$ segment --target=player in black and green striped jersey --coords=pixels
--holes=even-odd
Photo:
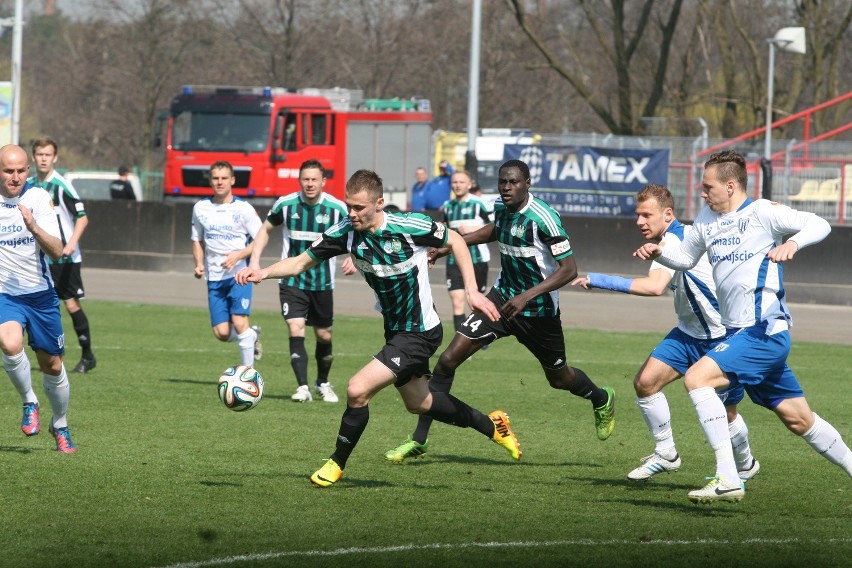
[[[451,184],[454,197],[443,204],[442,209],[445,224],[462,236],[475,231],[491,221],[491,209],[485,201],[470,193],[472,183],[471,174],[463,169],[452,173]],[[466,308],[463,282],[454,257],[451,253],[447,258],[447,284],[452,306],[454,329],[458,330],[464,319]],[[490,258],[490,251],[487,244],[469,246],[479,291],[485,293],[487,284],[488,264]]]
[[[487,297],[500,307],[501,319],[495,321],[475,309],[464,321],[450,344],[440,356],[429,384],[431,390],[449,393],[457,367],[480,349],[497,339],[512,335],[537,358],[551,387],[569,392],[592,402],[597,438],[607,440],[614,428],[614,393],[610,387],[597,387],[584,372],[568,365],[560,316],[558,289],[577,277],[577,269],[570,243],[559,216],[550,206],[530,193],[531,180],[528,165],[520,160],[509,160],[499,169],[498,188],[501,200],[494,206],[494,221],[481,229],[463,237],[468,245],[497,241],[501,259],[501,272]],[[419,457],[426,454],[428,434],[432,421],[426,416],[421,416],[414,434],[401,445],[385,454],[386,460],[401,464],[407,457]]]
[[[264,279],[295,276],[326,260],[342,254],[351,254],[355,265],[376,294],[377,307],[383,316],[386,343],[373,359],[348,381],[347,404],[338,432],[335,450],[325,464],[311,476],[311,482],[322,487],[328,487],[340,479],[347,461],[367,426],[371,397],[393,383],[410,412],[428,415],[440,421],[462,427],[473,428],[505,448],[515,460],[521,459],[521,450],[505,412],[498,410],[486,415],[447,393],[431,393],[426,381],[429,371],[429,360],[442,342],[442,327],[435,308],[428,279],[428,250],[433,247],[448,247],[457,258],[470,305],[486,318],[496,320],[499,316],[496,306],[478,291],[468,250],[462,237],[420,213],[397,214],[384,212],[382,179],[373,171],[359,170],[346,183],[347,218],[328,230],[301,255],[284,259],[265,269],[247,268],[236,276],[239,283],[258,282]]]
[[[288,324],[290,360],[297,382],[297,390],[290,398],[297,402],[307,402],[313,399],[308,382],[308,355],[305,345],[306,326],[314,327],[317,374],[314,384],[315,392],[326,402],[337,403],[338,399],[328,378],[333,359],[332,345],[333,293],[336,266],[333,260],[320,263],[304,273],[279,280],[279,296],[282,315]],[[326,181],[325,171],[320,161],[311,159],[301,163],[299,177],[300,191],[279,198],[273,205],[255,242],[249,265],[258,269],[261,254],[268,242],[270,233],[277,227],[281,228],[283,240],[282,258],[295,257],[301,254],[327,229],[335,225],[346,216],[346,207],[343,202],[323,192]],[[355,273],[350,263],[343,266],[344,274]]]

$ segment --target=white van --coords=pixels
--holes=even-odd
[[[74,186],[83,201],[92,200],[111,200],[110,183],[118,178],[117,172],[101,171],[68,171],[62,175],[67,180]],[[127,178],[133,189],[137,201],[143,201],[143,194],[141,181],[138,175],[134,173],[129,173]]]

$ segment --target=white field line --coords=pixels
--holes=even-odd
[[[746,545],[750,544],[769,545],[781,545],[801,543],[816,544],[852,543],[852,538],[841,538],[822,540],[816,540],[792,538],[782,539],[753,538],[740,540],[724,539],[670,540],[639,541],[631,540],[595,540],[591,539],[546,541],[467,543],[446,544],[438,543],[419,545],[415,544],[383,547],[354,547],[331,550],[313,550],[274,552],[235,556],[202,561],[177,563],[161,568],[203,568],[215,566],[223,566],[285,558],[304,558],[335,557],[349,555],[384,554],[405,553],[417,551],[513,548],[534,548],[558,546],[592,546],[631,545],[664,547],[704,545]]]

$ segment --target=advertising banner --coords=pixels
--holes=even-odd
[[[529,145],[504,145],[504,160],[519,159],[529,164],[533,194],[550,204],[558,213],[566,215],[601,216],[633,216],[635,212],[635,194],[649,183],[667,185],[669,158],[669,149],[653,149],[649,150]]]

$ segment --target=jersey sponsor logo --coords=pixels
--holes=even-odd
[[[5,234],[21,232],[25,229],[23,225],[14,224],[12,225],[8,225],[0,226],[0,234]]]
[[[308,241],[315,242],[318,238],[322,236],[322,232],[306,231],[290,231],[290,239],[293,240],[304,241]]]
[[[747,251],[733,251],[723,255],[719,255],[715,254],[708,257],[711,264],[716,264],[723,261],[734,262],[743,262],[751,259],[754,255],[754,253]]]
[[[571,250],[570,243],[568,240],[566,240],[554,244],[550,247],[552,255],[554,256],[565,253]]]
[[[399,357],[392,357],[391,359],[391,363],[392,361],[398,368],[401,364],[401,358]]]
[[[711,242],[711,246],[724,246],[739,245],[741,242],[741,238],[738,236],[734,236],[730,237],[722,237],[715,239]]]
[[[725,351],[730,347],[729,344],[725,343],[720,343],[712,350],[715,352],[720,352],[720,353]]]
[[[367,250],[368,248],[368,246],[363,242],[362,242],[357,246],[357,250]]]
[[[393,265],[387,265],[373,264],[363,259],[356,259],[354,263],[357,269],[363,273],[371,273],[383,278],[407,274],[416,267],[416,263],[414,259],[409,259],[401,263]]]
[[[538,252],[534,247],[520,247],[508,245],[504,243],[498,243],[498,247],[501,254],[508,256],[520,258],[526,258],[535,257]]]
[[[23,246],[31,245],[36,242],[33,236],[4,240],[0,240],[0,246],[12,248],[12,249]]]
[[[294,212],[290,219],[292,219],[297,220],[295,219],[300,219],[300,214],[299,216],[298,212]]]
[[[392,240],[387,240],[382,243],[382,248],[385,252],[389,254],[394,253],[398,253],[402,251],[402,246],[401,242],[395,239],[390,239]],[[436,237],[438,232],[436,231]]]

